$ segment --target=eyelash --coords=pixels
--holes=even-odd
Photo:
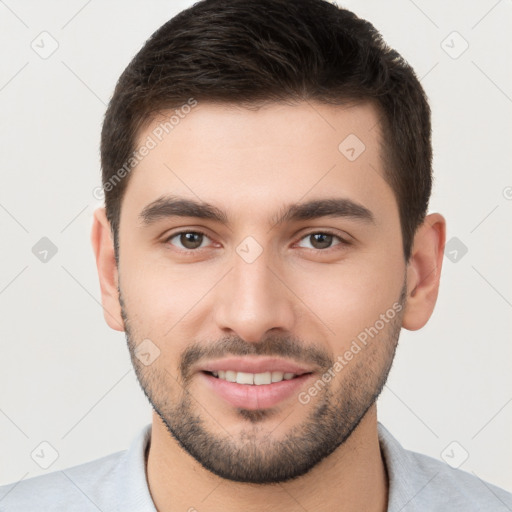
[[[299,240],[300,241],[312,235],[317,234],[329,235],[332,236],[341,242],[325,249],[310,249],[314,251],[326,253],[333,249],[339,245],[346,246],[351,245],[351,242],[343,238],[339,235],[331,231],[327,230],[323,230],[319,231],[312,231],[303,235]],[[207,234],[199,230],[185,230],[174,233],[169,236],[165,238],[164,243],[167,244],[174,238],[180,235],[188,233],[198,234],[203,236],[207,238],[211,238]],[[199,252],[202,248],[190,249],[178,249],[179,251],[186,254],[191,254],[195,252]]]

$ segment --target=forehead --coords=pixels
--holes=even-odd
[[[229,104],[199,103],[186,114],[175,115],[175,110],[163,112],[139,133],[136,147],[138,151],[145,146],[149,148],[132,172],[123,201],[122,213],[125,208],[142,210],[145,206],[165,194],[198,199],[218,206],[235,217],[246,212],[256,223],[256,215],[273,216],[284,203],[298,202],[302,199],[337,196],[349,198],[375,209],[390,210],[390,215],[398,214],[393,192],[385,180],[381,157],[381,140],[378,110],[370,103],[350,104],[338,106],[309,102],[303,102],[293,105],[270,103],[256,110]]]

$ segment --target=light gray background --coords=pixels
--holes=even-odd
[[[1,255],[0,282],[0,485],[77,464],[126,448],[140,428],[151,421],[151,411],[135,379],[122,333],[111,331],[103,320],[97,275],[89,238],[93,210],[101,204],[91,192],[100,184],[99,140],[102,117],[119,74],[153,31],[192,1],[28,1],[0,0],[1,65],[0,70],[0,102],[1,178],[0,197]],[[512,492],[512,398],[511,373],[512,244],[511,239],[512,184],[511,167],[512,90],[511,49],[512,4],[510,0],[455,1],[397,0],[383,2],[365,0],[342,3],[371,22],[414,67],[430,99],[432,106],[436,181],[430,210],[444,213],[448,223],[448,240],[456,236],[469,250],[454,262],[445,257],[438,307],[426,328],[416,332],[402,331],[396,362],[379,403],[379,418],[405,447],[442,459],[442,454],[457,462],[470,455],[460,467]],[[58,459],[45,471],[30,457],[44,440],[58,451]],[[44,264],[32,252],[33,245],[47,236],[59,250]],[[59,43],[57,51],[44,60],[30,45],[51,49],[49,36],[38,36],[45,30]],[[458,57],[465,41],[470,46]]]

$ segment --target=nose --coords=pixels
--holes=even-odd
[[[247,261],[236,252],[233,256],[233,268],[215,289],[215,320],[218,328],[229,335],[234,333],[247,342],[257,343],[263,339],[268,331],[272,329],[277,329],[289,332],[293,330],[295,319],[293,304],[293,294],[287,286],[281,274],[272,264],[269,251],[264,250],[257,259],[251,262]]]

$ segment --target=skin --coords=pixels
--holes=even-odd
[[[143,390],[159,412],[153,412],[152,435],[147,464],[148,483],[155,506],[161,512],[192,509],[229,512],[233,510],[387,511],[388,480],[378,441],[375,399],[387,377],[401,327],[411,330],[421,329],[431,316],[437,299],[445,238],[445,219],[438,213],[429,214],[416,233],[410,262],[405,265],[397,203],[393,191],[383,177],[377,112],[370,102],[341,107],[303,101],[294,105],[270,104],[256,111],[201,102],[133,169],[121,207],[119,268],[116,264],[110,230],[103,207],[95,211],[92,235],[106,320],[111,328],[126,332],[132,360]],[[184,380],[183,356],[192,345],[218,348],[222,339],[232,344],[226,347],[261,347],[264,340],[279,353],[287,340],[296,340],[300,355],[294,360],[307,363],[307,349],[332,361],[347,351],[354,338],[400,300],[401,292],[405,295],[403,307],[392,321],[307,404],[300,403],[296,394],[265,411],[245,411],[232,406],[205,385],[189,365],[190,379]],[[297,477],[271,484],[234,481],[206,468],[170,434],[169,424],[178,428],[177,412],[200,419],[205,436],[223,441],[226,458],[239,450],[236,460],[250,467],[255,453],[277,466],[269,457],[296,432],[305,433],[305,425],[325,405],[339,426],[331,452]],[[327,217],[273,226],[271,219],[287,204],[332,197],[348,198],[370,209],[374,216],[373,224],[350,218]],[[231,221],[228,226],[206,219],[172,217],[145,227],[138,214],[165,193],[205,201],[224,211]],[[352,163],[337,148],[350,133],[364,142],[366,150]],[[148,338],[160,350],[159,357],[146,367],[134,355],[136,345]],[[248,264],[235,249],[249,235],[263,248],[260,256]],[[175,233],[204,231],[201,249],[187,250],[181,237],[168,238]],[[323,249],[310,235],[328,230],[352,242],[347,246],[334,236],[330,247]],[[319,365],[300,391],[306,391],[327,369]],[[139,134],[139,141],[145,141],[159,123],[156,119]],[[311,433],[298,441],[316,438]]]

